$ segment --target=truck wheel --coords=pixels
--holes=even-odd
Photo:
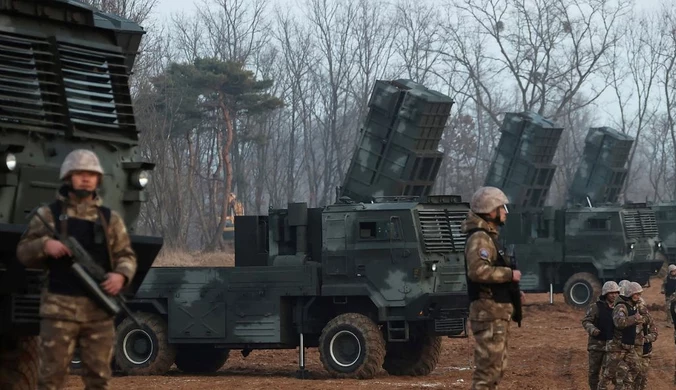
[[[428,331],[421,327],[415,327],[410,334],[409,341],[405,342],[388,342],[383,367],[390,375],[405,376],[425,376],[431,373],[437,367],[441,352],[441,337],[430,335]]]
[[[37,388],[38,373],[39,365],[39,336],[33,336],[20,337],[14,339],[4,336],[0,343],[0,389],[17,390],[32,390]]]
[[[590,273],[584,272],[573,274],[566,282],[563,289],[566,303],[576,308],[585,308],[595,300],[601,293],[601,283],[595,276]]]
[[[163,375],[170,369],[174,362],[176,355],[175,346],[168,344],[168,331],[166,322],[160,315],[140,312],[135,314],[142,328],[138,328],[130,318],[125,318],[117,328],[115,352],[115,361],[123,373],[130,375]]]
[[[225,363],[229,356],[229,349],[219,349],[207,347],[184,347],[178,349],[175,361],[177,368],[185,373],[191,373],[195,374],[210,373],[218,371]]]
[[[319,341],[320,358],[324,367],[333,377],[367,379],[374,377],[383,365],[385,352],[385,341],[377,324],[364,315],[356,313],[345,313],[334,318],[323,328]]]

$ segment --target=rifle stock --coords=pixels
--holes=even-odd
[[[87,251],[74,237],[70,236],[63,239],[59,233],[53,228],[49,224],[37,211],[40,206],[31,212],[27,218],[30,220],[35,214],[40,220],[49,230],[55,238],[67,247],[72,252],[72,262],[71,269],[86,290],[95,301],[108,313],[112,316],[117,316],[122,310],[139,328],[141,325],[127,306],[125,298],[120,294],[113,296],[109,295],[101,289],[100,284],[107,278],[105,269],[95,262]]]

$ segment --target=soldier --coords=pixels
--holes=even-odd
[[[483,187],[476,191],[471,200],[471,210],[463,224],[463,230],[467,235],[465,250],[468,290],[470,305],[469,317],[471,329],[475,339],[474,362],[476,368],[473,374],[472,390],[496,389],[503,376],[507,363],[507,345],[510,321],[515,313],[510,287],[512,282],[519,282],[521,275],[520,271],[510,268],[511,261],[504,255],[498,244],[498,227],[504,225],[506,220],[508,199],[502,191],[494,187]],[[522,291],[518,299],[525,300]]]
[[[662,286],[661,293],[665,295],[665,307],[667,322],[667,326],[670,327],[673,323],[671,312],[671,306],[674,301],[674,298],[676,298],[676,265],[670,264],[668,267],[668,272],[665,278],[665,280]]]
[[[602,293],[598,301],[589,306],[582,321],[582,325],[589,335],[588,340],[588,352],[589,356],[588,375],[588,381],[591,390],[596,390],[599,382],[599,376],[603,361],[607,341],[613,339],[614,329],[612,313],[615,300],[619,295],[620,289],[617,283],[613,281],[606,281],[602,288]]]
[[[635,380],[634,385],[634,390],[643,390],[647,389],[648,374],[652,353],[652,345],[656,340],[658,336],[658,330],[643,298],[640,298],[637,306],[639,314],[645,319],[636,338],[637,340],[635,344],[637,353],[640,357],[639,372]]]
[[[640,284],[632,282],[621,289],[619,298],[615,302],[613,312],[614,338],[607,342],[601,379],[598,386],[598,390],[606,390],[611,381],[615,383],[615,388],[624,390],[633,389],[636,376],[639,370],[639,356],[636,351],[635,345],[637,341],[637,328],[645,322],[643,317],[639,314],[637,308],[642,290]]]
[[[114,338],[113,318],[90,297],[70,270],[70,250],[54,238],[38,217],[34,216],[17,246],[17,257],[24,265],[46,267],[48,271],[48,284],[42,295],[40,308],[41,322],[41,361],[38,389],[50,390],[62,388],[76,344],[80,346],[84,372],[82,377],[87,389],[107,389],[110,378]],[[64,183],[57,193],[57,200],[48,206],[40,207],[37,212],[60,234],[74,237],[91,255],[93,259],[108,271],[107,278],[100,286],[109,295],[115,295],[131,281],[136,271],[136,260],[124,222],[118,213],[102,206],[102,201],[96,191],[103,177],[103,170],[96,155],[89,150],[75,150],[66,157],[61,167],[60,178]]]

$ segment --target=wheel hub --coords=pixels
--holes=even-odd
[[[570,297],[573,302],[578,305],[582,305],[588,303],[591,297],[592,292],[587,284],[581,282],[577,282],[571,287],[570,292]]]
[[[133,364],[140,365],[149,361],[154,351],[154,345],[151,336],[145,330],[139,329],[133,329],[124,336],[123,343],[123,352],[126,359]]]
[[[358,360],[361,354],[361,344],[358,337],[353,333],[347,330],[343,330],[336,333],[331,339],[329,349],[332,360],[338,365],[342,367],[349,367],[355,364]]]

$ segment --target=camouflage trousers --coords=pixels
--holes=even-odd
[[[634,385],[634,390],[646,390],[647,388],[649,367],[650,366],[651,356],[649,355],[640,357],[640,367],[638,375],[636,377]]]
[[[504,374],[507,364],[507,354],[509,326],[509,321],[503,320],[495,320],[493,321],[471,321],[471,328],[475,339],[474,358],[475,369],[472,379],[472,390],[496,389]]]
[[[633,390],[635,379],[639,372],[640,362],[641,358],[637,352],[637,348],[631,347],[624,347],[624,349],[617,351],[607,351],[604,358],[601,378],[597,390],[606,390],[611,382],[615,384],[615,390]]]
[[[589,357],[588,372],[588,382],[591,390],[596,390],[600,379],[600,375],[604,356],[606,351],[600,350],[588,350]]]
[[[674,300],[666,296],[665,301],[665,307],[667,324],[669,325],[673,325],[673,319],[672,315],[671,306],[673,301]]]
[[[46,318],[41,321],[41,360],[38,385],[38,390],[57,390],[63,387],[74,352],[77,343],[79,343],[82,363],[84,371],[82,379],[85,384],[85,389],[91,390],[98,389],[108,389],[108,383],[112,375],[111,362],[113,353],[114,331],[113,319],[109,319],[84,323]]]

